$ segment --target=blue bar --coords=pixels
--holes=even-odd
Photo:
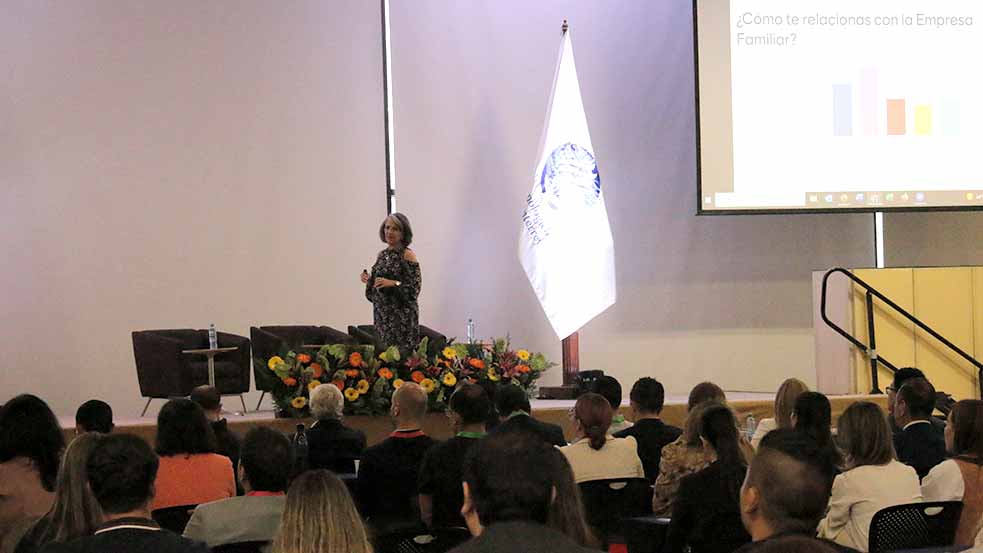
[[[852,85],[848,84],[833,84],[833,132],[834,136],[852,136],[853,132],[852,125]]]

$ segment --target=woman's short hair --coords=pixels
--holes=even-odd
[[[54,503],[51,511],[50,522],[46,535],[41,538],[39,546],[51,541],[61,543],[79,537],[91,534],[102,522],[102,510],[98,501],[89,486],[86,465],[89,454],[100,445],[103,434],[95,432],[87,432],[76,437],[66,448],[57,479]]]
[[[217,452],[217,442],[213,430],[200,406],[189,399],[180,398],[170,400],[163,406],[158,415],[158,424],[156,440],[156,453],[161,456],[168,456],[182,454],[190,454],[213,453]]]
[[[791,417],[797,397],[810,389],[801,380],[794,378],[789,378],[782,383],[777,392],[774,403],[775,415],[775,421],[778,428],[792,428]]]
[[[12,398],[0,408],[0,464],[17,457],[29,458],[37,468],[42,486],[47,491],[54,491],[61,456],[65,446],[63,434],[57,419],[46,403],[34,395],[24,394]]]
[[[844,452],[848,469],[869,465],[883,465],[895,459],[892,434],[886,415],[879,406],[871,402],[862,401],[851,404],[838,419],[838,433]]]
[[[412,243],[413,233],[411,225],[407,216],[399,212],[394,212],[384,219],[379,228],[379,237],[382,242],[386,242],[385,235],[385,223],[390,220],[395,222],[402,232],[402,243],[403,247],[407,247]]]
[[[952,426],[953,448],[952,455],[973,460],[978,463],[983,463],[983,400],[961,400],[953,406],[950,417]]]
[[[313,416],[317,419],[339,419],[343,416],[344,402],[344,398],[340,390],[333,384],[322,384],[310,392],[310,406]]]
[[[606,442],[608,430],[611,424],[613,416],[613,410],[608,400],[599,394],[593,393],[585,393],[578,398],[574,407],[574,417],[579,421],[585,435],[589,440],[590,447],[595,450],[600,450]]]
[[[373,553],[364,525],[345,485],[337,476],[326,470],[310,470],[295,478],[289,489],[279,529],[273,541],[272,550],[276,553],[332,553],[336,552]]]
[[[693,387],[689,395],[687,406],[688,410],[692,410],[696,406],[702,403],[710,401],[721,403],[726,403],[726,396],[723,390],[717,385],[711,382],[702,382]]]

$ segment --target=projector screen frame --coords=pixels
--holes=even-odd
[[[703,208],[702,170],[700,82],[700,72],[698,4],[701,0],[692,0],[693,39],[694,105],[697,195],[696,200],[696,216],[763,215],[816,214],[847,214],[887,212],[897,213],[908,212],[974,212],[983,211],[983,206],[888,206],[882,205],[842,208],[786,208],[764,209],[716,209],[708,210]],[[983,190],[983,183],[979,189]]]

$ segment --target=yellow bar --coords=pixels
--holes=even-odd
[[[932,105],[916,105],[914,109],[915,123],[915,134],[925,136],[932,134]]]

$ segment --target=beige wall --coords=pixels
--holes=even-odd
[[[120,416],[133,417],[141,408],[129,332],[135,329],[217,325],[218,329],[247,335],[250,324],[317,322],[336,325],[372,318],[356,278],[379,249],[376,227],[385,215],[379,2],[370,1],[226,2],[193,0],[50,2],[5,0],[0,21],[0,255],[4,267],[0,277],[0,399],[26,390],[41,394],[62,414],[72,414],[80,401],[94,396],[110,399]]]

